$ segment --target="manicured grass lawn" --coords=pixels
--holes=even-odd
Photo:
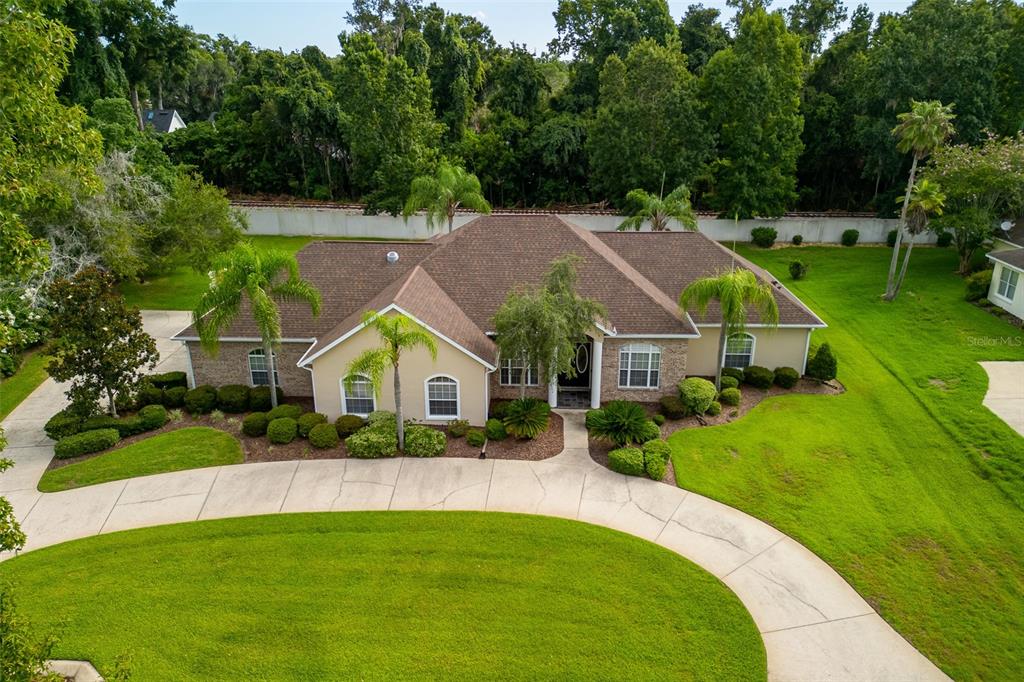
[[[151,278],[145,282],[123,282],[120,288],[128,304],[146,310],[191,310],[208,286],[208,277],[206,273],[198,273],[189,267],[180,267],[164,275]],[[259,248],[282,250],[295,253],[312,241],[325,239],[336,240],[345,240],[349,238],[337,237],[277,236],[251,236],[250,238]],[[359,241],[375,241],[370,238],[359,238]]]
[[[11,377],[0,379],[0,420],[4,419],[48,377],[45,367],[49,358],[41,352],[36,351],[28,354],[24,357],[22,365]]]
[[[31,552],[0,565],[0,576],[13,580],[23,611],[38,625],[52,626],[66,618],[57,656],[90,659],[107,673],[118,654],[132,652],[136,680],[481,679],[625,679],[765,680],[765,652],[753,622],[734,595],[712,576],[662,547],[614,531],[561,519],[490,513],[432,512],[361,512],[268,516],[174,525],[99,536]]]
[[[677,432],[671,439],[678,484],[735,506],[790,533],[837,569],[895,628],[955,679],[1024,679],[1024,489],[1024,440],[981,404],[988,380],[978,360],[1024,360],[1024,333],[963,301],[963,281],[954,274],[955,257],[949,250],[916,249],[903,295],[893,304],[882,302],[889,249],[808,247],[766,251],[742,249],[744,254],[769,269],[831,325],[813,338],[831,343],[839,358],[839,377],[849,392],[837,397],[789,396],[765,401],[742,420],[725,426]],[[807,279],[795,283],[788,275],[788,263],[797,257],[811,265]]]
[[[156,435],[82,461],[46,471],[39,482],[38,489],[42,492],[54,492],[111,481],[172,471],[239,463],[244,460],[239,440],[225,432],[207,427],[187,427]]]

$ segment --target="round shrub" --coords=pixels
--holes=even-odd
[[[83,432],[65,437],[56,443],[54,447],[55,456],[59,459],[65,459],[101,451],[112,447],[121,439],[117,430],[112,428],[106,428]]]
[[[645,469],[645,473],[651,480],[660,481],[664,478],[667,468],[667,463],[659,459],[645,459],[644,465]]]
[[[350,456],[356,458],[372,458],[391,457],[396,455],[398,450],[397,433],[393,430],[378,428],[364,428],[345,439],[346,447]]]
[[[488,440],[499,441],[503,440],[507,437],[508,433],[504,423],[500,420],[496,418],[491,418],[486,421],[485,426],[485,434]]]
[[[507,400],[500,400],[493,403],[490,410],[490,417],[502,420],[504,420],[511,401]]]
[[[619,473],[635,476],[639,476],[645,473],[643,452],[639,448],[631,447],[626,447],[613,450],[609,452],[609,468]]]
[[[895,246],[898,234],[898,230],[894,229],[888,232],[886,240],[887,246],[890,248],[894,248]]]
[[[164,390],[177,387],[183,387],[187,388],[187,374],[183,371],[174,371],[164,373],[148,375],[146,379],[151,385]]]
[[[333,425],[326,423],[319,423],[312,427],[308,434],[309,442],[314,448],[321,449],[328,449],[337,447],[340,443],[340,439],[336,429]]]
[[[773,228],[765,226],[762,226],[751,229],[751,241],[757,246],[764,248],[771,248],[774,244],[777,238],[777,231]]]
[[[815,354],[809,361],[807,367],[807,375],[822,382],[834,380],[837,375],[837,360],[828,343],[825,343],[820,346]]]
[[[135,401],[136,405],[140,408],[149,405],[156,405],[163,404],[164,398],[164,390],[147,382],[143,382],[136,394]]]
[[[794,280],[800,280],[806,275],[808,268],[806,264],[798,260],[790,261],[789,268],[789,273]]]
[[[268,411],[268,419],[271,421],[281,418],[288,418],[296,420],[304,413],[300,406],[292,404],[283,404],[285,405],[280,405]]]
[[[45,424],[44,429],[47,436],[51,439],[57,441],[77,433],[81,430],[83,420],[79,416],[67,411],[62,411],[53,415]]]
[[[803,239],[802,235],[798,234],[797,234],[792,237],[792,244],[796,246],[802,245]]]
[[[137,415],[146,431],[153,430],[163,427],[168,422],[168,414],[165,406],[153,404],[142,408]]]
[[[774,384],[774,373],[770,369],[760,366],[750,365],[744,371],[744,383],[753,387],[763,389],[768,389]]]
[[[655,414],[652,418],[653,422],[660,427],[665,423],[666,419],[664,414]]]
[[[206,384],[187,391],[184,397],[184,405],[186,410],[192,414],[207,414],[213,410],[216,406],[217,397],[215,388]]]
[[[671,447],[664,439],[655,439],[643,444],[642,449],[644,456],[646,462],[652,460],[659,460],[663,463],[667,462],[671,454]]]
[[[124,438],[142,433],[147,430],[142,419],[138,416],[130,416],[118,419],[113,427],[117,430],[121,438]]]
[[[846,247],[851,247],[856,245],[859,239],[859,231],[855,229],[846,229],[841,236],[841,244]]]
[[[299,435],[304,438],[308,438],[311,431],[316,425],[324,424],[328,422],[326,415],[314,412],[308,412],[300,416],[297,421]]]
[[[447,428],[448,435],[455,438],[459,438],[465,436],[470,427],[468,420],[458,419],[460,420],[453,420],[449,421]]]
[[[722,390],[729,388],[738,388],[740,381],[736,377],[723,375],[720,380],[720,386]]]
[[[739,405],[741,398],[741,391],[737,388],[724,388],[719,395],[719,402],[724,405],[731,406],[735,406]]]
[[[503,422],[508,433],[517,438],[524,439],[533,439],[548,429],[551,409],[549,403],[533,398],[526,398],[512,401],[506,410]]]
[[[780,367],[775,369],[774,374],[774,383],[781,388],[790,389],[794,387],[799,380],[800,376],[798,371],[791,367]]]
[[[681,419],[689,415],[687,407],[679,397],[670,395],[671,396],[663,396],[660,400],[660,413],[669,419]]]
[[[90,417],[83,422],[81,428],[82,432],[101,429],[118,428],[119,418],[103,414]]]
[[[946,231],[942,231],[937,234],[936,246],[940,248],[945,248],[949,247],[952,243],[953,239],[953,233]]]
[[[366,425],[366,421],[361,416],[350,414],[346,414],[339,417],[335,420],[335,428],[339,437],[343,439],[353,434]]]
[[[737,385],[742,382],[744,377],[744,373],[741,368],[727,367],[723,367],[721,371],[722,377],[731,377],[737,380]]]
[[[473,447],[482,447],[486,441],[486,437],[482,430],[476,429],[471,429],[466,432],[466,440],[469,445]]]
[[[163,390],[163,406],[170,408],[179,408],[183,406],[186,393],[188,389],[183,386],[176,386]]]
[[[267,436],[269,441],[274,444],[287,444],[293,441],[297,433],[297,423],[295,419],[288,417],[280,417],[269,421],[267,428]]]
[[[244,385],[235,384],[220,387],[217,391],[217,405],[219,409],[226,413],[241,413],[249,410],[249,387]]]
[[[267,412],[272,408],[272,404],[269,386],[258,386],[250,389],[249,394],[249,401],[248,410],[256,412]],[[283,402],[285,398],[283,391],[278,386],[276,391],[277,397],[277,401],[279,404]]]
[[[690,377],[683,380],[679,385],[680,397],[683,403],[690,412],[696,414],[703,414],[717,395],[717,391],[713,383],[700,377]]]
[[[420,425],[412,425],[407,428],[405,434],[405,454],[416,457],[435,457],[444,453],[447,445],[447,439],[443,431]]]
[[[707,415],[714,417],[720,415],[722,410],[722,404],[717,401],[713,401],[709,406],[706,412]]]
[[[974,302],[986,297],[990,289],[993,272],[990,268],[989,270],[982,270],[968,276],[965,280],[965,301]]]
[[[269,422],[266,412],[254,412],[245,416],[242,420],[242,431],[246,436],[253,437],[260,437],[266,435]]]

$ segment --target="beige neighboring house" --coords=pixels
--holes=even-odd
[[[1019,219],[1007,230],[997,229],[993,239],[993,249],[986,257],[993,262],[992,280],[988,296],[989,301],[1007,311],[1019,319],[1024,319],[1024,219]]]
[[[286,303],[281,306],[283,337],[277,357],[278,381],[286,395],[314,398],[316,410],[334,418],[344,413],[365,415],[376,409],[394,410],[392,376],[386,376],[379,396],[363,377],[346,386],[345,367],[362,351],[379,343],[375,332],[362,326],[359,318],[367,310],[406,315],[421,322],[435,338],[439,350],[435,361],[421,348],[402,356],[403,408],[411,419],[440,423],[459,418],[482,425],[492,400],[518,397],[523,373],[529,395],[545,399],[557,407],[595,407],[614,398],[650,402],[677,391],[677,385],[686,376],[711,376],[715,374],[720,318],[716,305],[701,319],[679,311],[676,299],[693,280],[733,267],[748,268],[774,289],[781,320],[776,329],[766,329],[752,312],[745,332],[729,339],[725,365],[805,368],[811,333],[826,324],[768,273],[698,232],[591,232],[555,216],[496,215],[477,218],[452,233],[422,242],[319,241],[310,244],[297,254],[302,274],[323,294],[322,315],[314,320],[307,306]],[[608,320],[596,324],[576,352],[577,377],[560,376],[550,383],[533,368],[500,356],[493,339],[493,316],[511,289],[539,284],[552,261],[567,254],[579,255],[578,294],[600,301],[608,310]],[[219,357],[210,359],[201,349],[192,326],[175,336],[188,347],[191,384],[267,384],[266,360],[248,309],[244,309],[221,339]]]

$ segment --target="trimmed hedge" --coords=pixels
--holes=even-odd
[[[461,419],[457,420],[453,420],[449,421],[447,428],[448,435],[455,438],[464,437],[468,431],[470,427],[468,420]]]
[[[283,404],[285,405],[280,405],[268,411],[268,419],[273,420],[281,418],[288,418],[296,420],[304,413],[300,406],[292,404]]]
[[[762,226],[751,229],[751,242],[757,246],[764,248],[771,248],[774,244],[778,235],[777,231],[773,228],[765,226]]]
[[[266,412],[254,412],[245,416],[242,420],[242,431],[246,436],[255,437],[260,437],[266,435],[269,422]]]
[[[820,346],[815,354],[809,361],[807,367],[807,375],[820,381],[830,381],[835,379],[837,375],[837,360],[828,343],[825,343]]]
[[[494,418],[486,420],[484,432],[488,440],[500,441],[507,438],[508,433],[504,423],[500,419]]]
[[[993,274],[993,270],[987,269],[972,274],[965,278],[965,300],[969,302],[975,302],[980,300],[986,298],[990,289]]]
[[[297,423],[295,419],[288,417],[280,417],[269,421],[267,428],[267,437],[270,442],[276,444],[287,444],[293,441],[297,433]]]
[[[799,234],[795,234],[797,235],[793,235],[792,240],[791,239],[793,245],[798,246],[802,244],[803,240],[803,236]]]
[[[798,260],[790,261],[789,268],[790,276],[795,280],[800,280],[806,275],[808,268],[806,264]]]
[[[768,389],[774,384],[774,372],[767,368],[759,366],[751,365],[744,370],[744,376],[743,380],[745,384],[762,389]]]
[[[650,459],[660,459],[663,463],[669,460],[671,453],[671,448],[667,441],[660,439],[656,439],[643,444],[642,449],[646,461]]]
[[[511,402],[510,400],[500,400],[493,403],[490,410],[490,417],[502,420],[505,418],[509,406]]]
[[[328,449],[337,447],[341,440],[335,427],[328,423],[318,423],[310,429],[308,436],[310,444],[315,448],[320,449]]]
[[[800,376],[798,371],[791,367],[780,367],[775,369],[774,374],[774,383],[781,388],[790,389],[794,387],[799,380]]]
[[[57,442],[54,448],[55,457],[59,459],[65,459],[98,452],[112,447],[121,439],[117,430],[112,428],[106,428],[83,432],[66,437]]]
[[[140,387],[135,396],[135,404],[137,408],[155,404],[163,404],[164,400],[164,391],[159,387],[144,382]]]
[[[103,414],[90,417],[83,421],[81,427],[80,431],[85,432],[93,430],[106,429],[110,428],[117,429],[120,419],[109,415]]]
[[[741,400],[741,391],[737,388],[724,388],[719,395],[719,401],[722,405],[733,406],[738,406]]]
[[[149,405],[141,409],[137,415],[146,431],[153,430],[163,427],[168,422],[168,414],[166,408],[162,405]]]
[[[392,457],[396,455],[398,451],[397,434],[394,430],[377,428],[367,427],[346,438],[345,443],[350,456],[356,458],[371,458]]]
[[[638,476],[645,473],[644,459],[643,450],[633,447],[625,447],[609,451],[609,468],[614,471],[627,475]]]
[[[691,413],[702,414],[707,411],[708,407],[717,395],[717,391],[713,383],[705,379],[697,377],[689,377],[679,383],[680,397],[683,403]]]
[[[248,409],[255,412],[268,412],[272,407],[272,405],[269,386],[258,386],[250,389],[249,394],[249,402]],[[281,404],[285,398],[283,391],[278,386],[276,391],[278,404]]]
[[[665,423],[666,419],[665,414],[654,414],[651,419],[654,423],[660,427]]]
[[[237,384],[232,385],[226,385],[217,389],[217,405],[219,409],[226,413],[230,413],[235,414],[245,412],[249,409],[249,396],[250,390],[248,386]]]
[[[405,454],[417,457],[435,457],[444,453],[447,445],[447,439],[443,431],[420,425],[410,425],[405,432]]]
[[[731,377],[737,380],[737,385],[742,382],[744,378],[744,374],[743,370],[739,368],[727,367],[723,367],[721,371],[722,377]]]
[[[52,416],[45,424],[44,429],[47,436],[51,439],[57,441],[80,432],[83,420],[78,416],[66,411],[60,411]]]
[[[314,412],[307,412],[299,417],[297,421],[299,435],[304,438],[308,438],[313,428],[318,425],[329,423],[326,415]]]
[[[177,386],[163,390],[163,406],[170,408],[183,408],[185,396],[188,390],[187,387],[181,386]]]
[[[720,388],[723,390],[729,388],[738,388],[740,383],[739,379],[733,376],[723,375],[720,380]]]
[[[678,396],[665,396],[660,399],[660,407],[662,415],[670,419],[682,419],[690,414],[686,406]]]
[[[466,440],[469,445],[473,447],[482,447],[486,441],[486,437],[483,431],[476,429],[469,429],[466,434]]]
[[[139,416],[130,416],[119,419],[114,426],[121,438],[125,438],[142,433],[148,430],[143,421]]]
[[[841,244],[846,247],[851,247],[856,245],[859,239],[859,231],[855,229],[846,229],[841,236]]]
[[[717,416],[721,414],[722,408],[722,404],[717,401],[713,401],[706,410],[706,414],[710,416]]]
[[[216,407],[217,397],[216,389],[208,385],[203,385],[187,391],[184,397],[184,405],[186,410],[191,414],[208,414]]]
[[[335,428],[340,438],[344,439],[358,431],[366,425],[366,421],[360,416],[349,414],[339,416],[335,421]]]
[[[183,387],[187,388],[187,374],[183,371],[173,371],[164,373],[148,375],[145,380],[153,386],[162,389],[166,389],[178,387]]]

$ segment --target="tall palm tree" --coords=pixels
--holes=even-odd
[[[436,361],[437,351],[435,340],[425,328],[414,320],[404,315],[384,316],[373,310],[364,312],[362,319],[363,324],[376,330],[383,343],[380,347],[368,349],[355,358],[346,369],[346,386],[350,385],[357,375],[367,376],[376,391],[380,392],[385,371],[392,367],[394,374],[394,389],[398,444],[399,450],[404,451],[404,426],[400,374],[400,360],[403,351],[421,347],[425,348]]]
[[[907,221],[906,228],[909,235],[909,239],[902,266],[895,285],[894,298],[898,295],[908,269],[911,253],[917,236],[926,230],[930,216],[942,214],[946,198],[939,185],[927,179],[923,179],[912,187],[909,199],[900,196],[899,200],[907,204]]]
[[[455,213],[459,207],[465,207],[483,214],[490,214],[491,206],[482,195],[480,183],[476,176],[467,172],[461,167],[442,162],[435,175],[416,177],[412,182],[410,192],[402,214],[406,220],[419,210],[425,209],[428,228],[433,230],[446,218],[449,234],[452,230]]]
[[[902,113],[898,115],[899,124],[891,131],[898,139],[897,147],[902,153],[912,152],[913,156],[906,190],[903,200],[896,240],[891,259],[884,300],[894,300],[898,292],[896,272],[899,254],[906,227],[909,200],[916,180],[918,163],[943,145],[954,132],[952,121],[955,117],[952,111],[953,105],[944,105],[938,101],[919,102],[911,99],[911,111]]]
[[[679,304],[683,312],[693,309],[703,316],[712,300],[718,301],[722,317],[715,382],[716,388],[720,389],[722,368],[725,358],[726,343],[729,336],[744,331],[748,308],[752,307],[758,311],[762,323],[772,328],[778,325],[779,313],[771,286],[758,280],[754,273],[745,269],[735,269],[699,279],[691,283],[680,295]]]
[[[284,301],[306,302],[311,308],[314,316],[320,315],[321,295],[311,283],[300,276],[297,260],[293,254],[278,250],[260,251],[250,242],[244,241],[215,259],[209,288],[202,296],[192,313],[192,319],[204,350],[214,356],[218,353],[220,335],[238,316],[243,298],[249,298],[252,316],[258,328],[267,365],[272,407],[277,405],[276,367],[273,350],[281,338],[280,312],[277,303]]]
[[[650,194],[641,189],[631,190],[626,196],[627,206],[635,206],[636,210],[618,226],[618,230],[640,230],[646,221],[650,222],[652,231],[669,231],[669,219],[674,219],[686,230],[693,231],[697,229],[696,216],[691,206],[689,189],[684,185],[680,185],[664,198]]]

